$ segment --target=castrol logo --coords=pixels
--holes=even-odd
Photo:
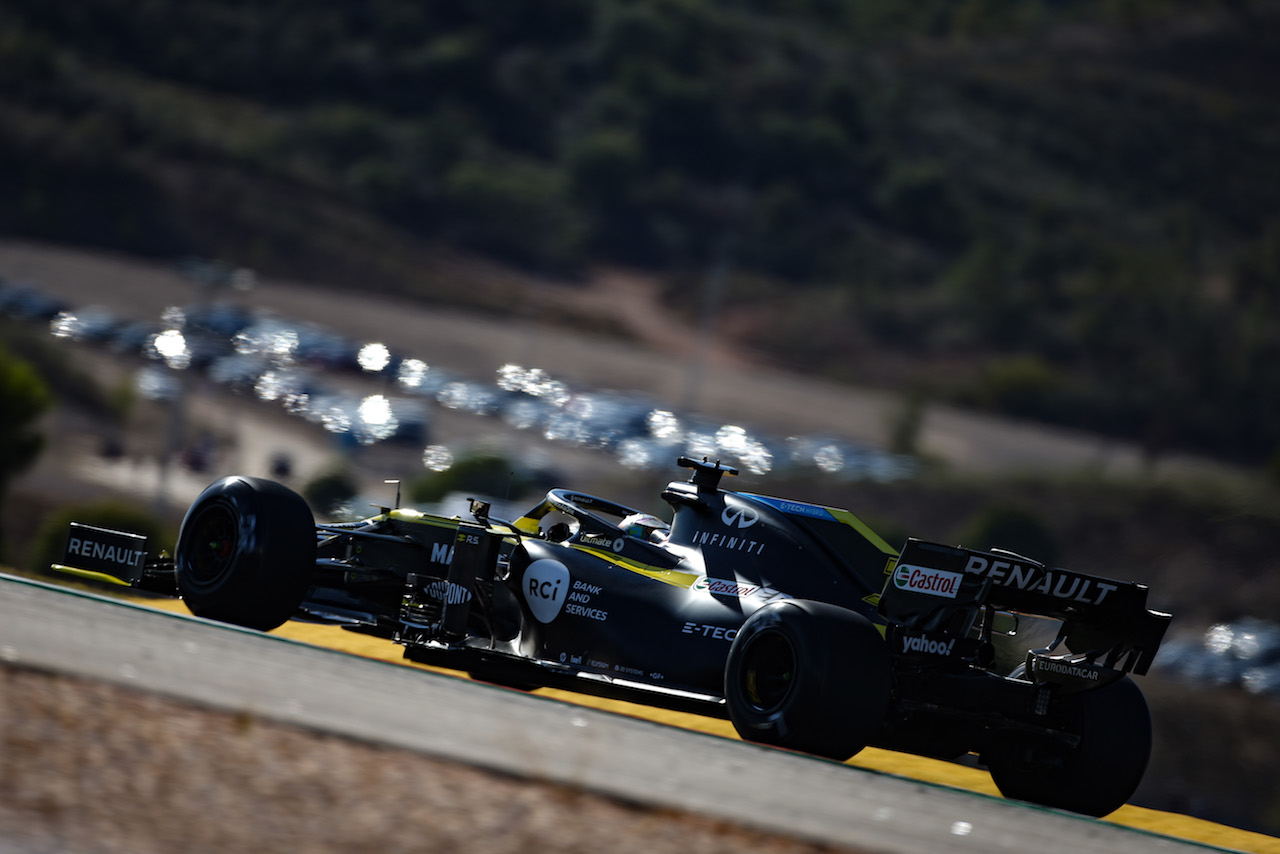
[[[963,574],[912,565],[900,565],[893,572],[893,583],[900,590],[948,598],[956,598]]]

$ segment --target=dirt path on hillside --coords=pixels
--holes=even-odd
[[[607,272],[585,286],[533,284],[527,298],[540,302],[544,318],[571,301],[577,321],[573,327],[545,321],[520,322],[454,309],[406,303],[352,288],[339,290],[291,281],[261,280],[252,292],[235,296],[253,307],[327,325],[357,340],[377,340],[402,353],[464,375],[489,381],[497,367],[509,362],[541,368],[577,388],[631,390],[651,395],[675,408],[778,435],[817,434],[883,446],[891,420],[902,402],[893,394],[838,385],[756,364],[720,341],[698,342],[698,331],[663,307],[656,284],[624,272]],[[932,406],[927,413],[918,442],[922,452],[960,471],[1088,470],[1131,473],[1144,465],[1137,449],[1091,436]],[[148,260],[0,239],[0,277],[28,281],[76,305],[99,303],[138,318],[156,318],[166,305],[192,303],[198,295],[173,267]],[[1193,459],[1171,458],[1160,464],[1169,470],[1204,466]]]
[[[699,359],[717,367],[740,372],[753,366],[754,361],[712,330],[704,339],[703,330],[685,321],[679,314],[664,304],[661,284],[651,277],[615,269],[608,269],[597,272],[586,288],[558,289],[557,304],[575,304],[575,309],[610,318],[642,347],[688,362]]]

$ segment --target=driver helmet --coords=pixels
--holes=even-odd
[[[619,524],[619,528],[630,536],[651,542],[660,543],[666,540],[671,526],[657,517],[646,513],[634,513],[623,519]]]

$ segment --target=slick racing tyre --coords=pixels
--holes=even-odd
[[[273,481],[246,477],[225,477],[208,486],[192,504],[181,525],[175,556],[177,586],[189,609],[195,615],[264,631],[278,627],[293,615],[307,591],[315,561],[316,542],[313,516],[305,501],[290,489]]]
[[[992,749],[982,755],[999,790],[1006,797],[1098,817],[1111,813],[1126,803],[1140,784],[1153,747],[1150,712],[1138,686],[1127,676],[1106,686],[1061,698],[1051,713],[1057,726],[1081,739],[1074,749],[1027,734],[1008,734],[998,738]]]
[[[864,748],[881,729],[889,706],[891,687],[891,666],[887,646],[874,625],[860,614],[829,604],[804,600],[785,600],[769,604],[754,612],[741,627],[731,647],[725,671],[725,695],[730,719],[742,738],[844,761]]]

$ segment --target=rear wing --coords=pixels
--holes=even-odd
[[[1171,620],[1171,615],[1147,609],[1148,587],[1051,567],[1011,552],[970,550],[911,539],[903,549],[879,600],[879,612],[886,620],[918,632],[943,634],[964,639],[971,636],[978,618],[988,609],[1035,614],[1063,621],[1058,640],[1074,654],[1072,658],[1097,668],[1146,674]]]
[[[171,595],[177,591],[173,560],[163,551],[158,555],[149,555],[147,537],[138,534],[71,522],[66,549],[61,563],[51,564],[53,570],[93,580]]]

